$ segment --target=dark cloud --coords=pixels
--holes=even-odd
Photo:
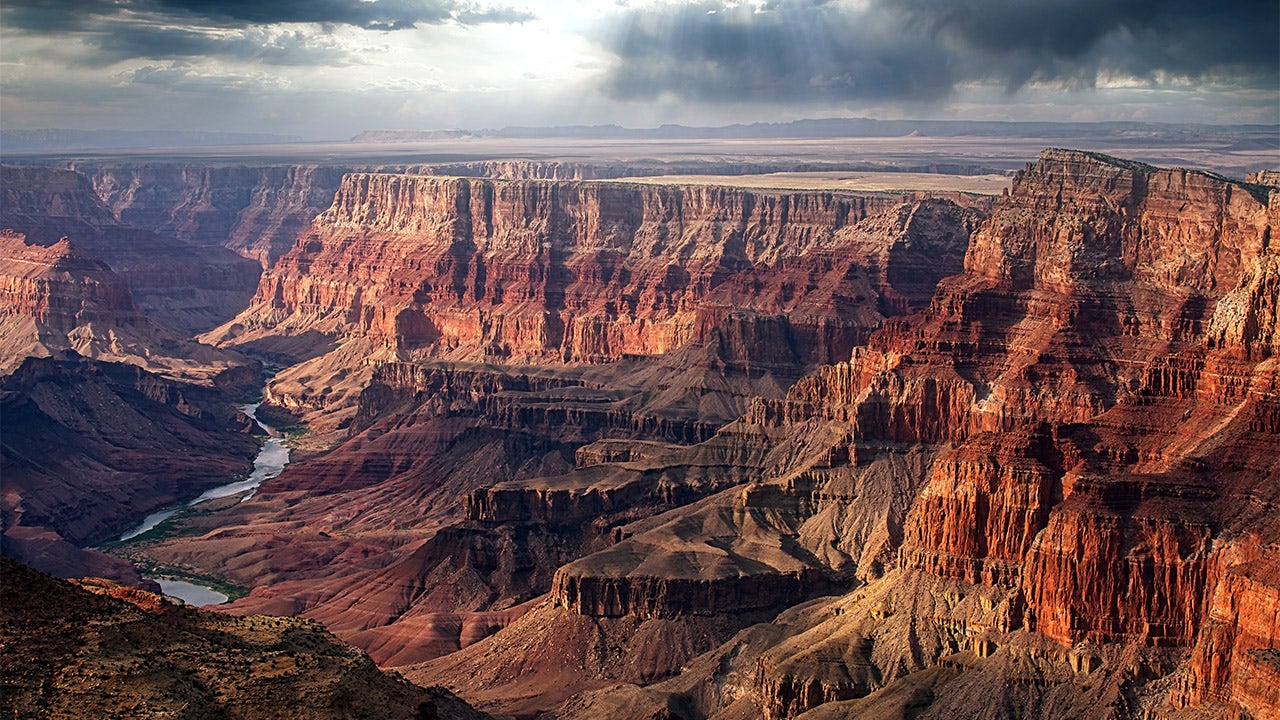
[[[332,43],[297,31],[273,33],[253,28],[229,32],[211,32],[178,28],[121,25],[106,33],[88,35],[86,42],[97,50],[90,62],[112,62],[135,58],[158,59],[178,59],[208,57],[221,57],[281,66],[340,65],[347,62],[347,53]]]
[[[340,64],[345,56],[339,50],[314,39],[319,33],[292,32],[263,35],[264,27],[308,24],[326,26],[346,25],[371,30],[391,31],[453,21],[461,24],[516,23],[533,19],[531,14],[501,6],[484,8],[475,3],[455,0],[6,0],[0,6],[0,29],[38,35],[70,35],[79,37],[98,54],[85,62],[112,62],[137,58],[155,59],[207,57],[228,57],[277,65]]]
[[[873,9],[857,13],[847,12],[834,4],[819,2],[777,2],[765,7],[747,6],[727,7],[717,2],[703,2],[657,10],[632,11],[605,37],[604,46],[620,59],[609,74],[607,90],[615,97],[653,97],[667,92],[691,98],[725,101],[750,100],[787,100],[806,97],[881,99],[906,95],[925,98],[939,98],[949,91],[954,81],[945,54],[923,34],[906,32],[894,16]]]
[[[320,23],[343,24],[375,30],[394,30],[410,28],[422,24],[438,24],[451,18],[457,4],[447,0],[226,0],[150,0],[146,3],[158,11],[182,17],[237,26],[291,23]]]
[[[180,24],[207,27],[242,27],[296,23],[344,24],[374,30],[395,30],[456,20],[472,24],[482,22],[523,22],[533,18],[533,14],[503,6],[487,7],[458,0],[6,0],[2,9],[7,27],[33,31],[77,30],[105,20],[116,20],[138,16]]]
[[[1124,77],[1154,82],[1167,76],[1276,89],[1280,63],[1280,3],[1268,0],[1211,3],[1195,0],[877,0],[858,5],[818,0],[779,0],[750,6],[708,1],[626,12],[603,36],[600,44],[617,58],[606,79],[606,90],[612,97],[642,99],[668,94],[698,100],[879,100],[932,101],[947,97],[959,83],[1001,84],[1013,93],[1032,81],[1070,88],[1093,87],[1102,79]]]
[[[1007,80],[1012,89],[1031,79],[1050,80],[1073,79],[1091,83],[1100,72],[1120,74],[1142,79],[1162,72],[1189,78],[1231,76],[1261,84],[1275,79],[1280,62],[1280,4],[1273,0],[1233,0],[1229,2],[1207,2],[1203,0],[913,0],[880,0],[882,6],[903,14],[910,22],[949,42],[960,52],[979,53],[1010,63]]]
[[[0,7],[0,28],[11,31],[18,30],[41,34],[49,34],[82,30],[106,17],[119,13],[120,9],[110,0],[73,0],[65,3],[54,0],[7,0]]]

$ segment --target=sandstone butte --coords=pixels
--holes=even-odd
[[[588,718],[1068,717],[1269,718],[1280,712],[1280,388],[1277,383],[1280,252],[1271,237],[1280,215],[1267,175],[1248,183],[1073,151],[1046,150],[995,204],[973,198],[801,193],[370,173],[346,173],[330,204],[262,276],[248,310],[201,336],[205,341],[260,354],[287,366],[268,387],[268,400],[301,416],[326,448],[225,512],[186,519],[181,535],[147,545],[147,558],[189,565],[255,589],[226,610],[313,618],[420,684],[442,683],[482,710]]]

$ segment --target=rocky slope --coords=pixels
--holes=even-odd
[[[95,361],[67,352],[50,357],[26,359],[14,372],[0,379],[0,403],[4,426],[0,447],[5,487],[0,509],[4,553],[60,576],[76,576],[91,573],[138,583],[133,567],[83,548],[111,540],[151,512],[175,504],[248,472],[259,443],[249,432],[251,424],[218,389],[183,383],[158,376],[132,365]]]
[[[834,600],[816,601],[741,634],[668,681],[647,688],[597,663],[576,676],[584,689],[625,680],[624,686],[583,695],[565,707],[567,716],[670,717],[894,717],[909,712],[925,717],[1127,716],[1181,717],[1205,712],[1257,718],[1275,714],[1276,579],[1266,558],[1280,550],[1280,450],[1277,446],[1276,250],[1270,239],[1280,211],[1264,189],[1194,172],[1159,169],[1093,154],[1052,150],[1018,177],[1009,196],[974,236],[961,274],[943,281],[926,311],[889,322],[847,361],[828,366],[795,384],[783,399],[756,401],[741,424],[773,439],[763,482],[618,529],[618,544],[558,569],[552,601],[572,614],[609,618],[688,617],[699,610],[741,614],[765,588],[783,603],[800,602],[808,592],[863,586]],[[422,667],[472,690],[479,659],[499,663],[506,632]],[[523,703],[534,667],[510,680],[510,703]],[[501,678],[488,678],[485,699],[502,698]],[[788,590],[805,577],[823,577],[825,586]]]
[[[152,320],[185,332],[206,329],[223,321],[244,307],[260,273],[253,263],[222,248],[203,248],[169,236],[121,223],[96,194],[87,178],[73,171],[4,165],[0,167],[0,230],[10,230],[26,236],[28,242],[50,247],[66,236],[82,251],[104,262],[128,283],[138,304]]]
[[[235,618],[176,605],[161,596],[92,578],[74,583],[60,581],[5,558],[0,558],[0,643],[5,649],[0,665],[3,688],[0,711],[10,718],[130,717],[135,718],[332,718],[477,719],[485,717],[440,688],[425,689],[378,670],[363,653],[342,643],[313,622],[267,617]]]

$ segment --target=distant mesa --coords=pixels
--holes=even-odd
[[[475,137],[472,132],[461,130],[366,130],[351,138],[350,143],[406,143],[439,140],[454,140]]]

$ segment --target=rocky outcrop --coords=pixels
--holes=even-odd
[[[743,575],[723,579],[675,578],[664,572],[646,576],[615,578],[603,578],[588,574],[578,575],[576,567],[557,574],[551,593],[557,604],[578,614],[597,617],[678,618],[694,615],[715,615],[788,606],[832,588],[833,584],[819,568],[807,568],[803,570],[763,573],[757,576]]]
[[[343,717],[428,718],[480,720],[483,716],[445,690],[419,688],[400,677],[383,673],[360,651],[338,640],[317,624],[301,620],[261,617],[236,618],[176,605],[158,595],[92,578],[67,584],[5,558],[0,558],[0,639],[7,651],[0,660],[4,691],[0,696],[0,711],[15,717],[142,717],[339,718]]]
[[[270,165],[174,162],[130,162],[79,160],[68,166],[88,178],[97,194],[120,222],[200,246],[220,245],[260,262],[265,270],[290,249],[298,235],[309,227],[313,219],[330,206],[345,174],[355,172],[406,173],[444,177],[564,181],[604,180],[645,175],[692,174],[742,175],[784,171],[899,170],[871,164],[737,163],[713,162],[589,163],[565,161],[501,160],[435,163],[423,165],[377,164]],[[969,173],[992,172],[989,168],[952,168]],[[911,168],[906,172],[936,172],[929,168]],[[983,202],[976,198],[964,198],[965,202]]]
[[[990,585],[1016,586],[1022,563],[1038,534],[1047,525],[1050,509],[1060,500],[1056,474],[1057,454],[1049,436],[1012,432],[977,436],[957,449],[943,454],[934,462],[929,483],[914,503],[906,521],[903,556],[905,565],[926,569],[934,575]]]
[[[169,236],[121,223],[95,193],[87,178],[70,170],[0,165],[0,227],[26,236],[29,243],[49,246],[66,237],[83,252],[104,262],[128,283],[137,304],[151,319],[184,331],[204,330],[223,321],[244,307],[260,274],[254,264],[222,248],[202,248]]]
[[[562,475],[509,481],[474,490],[466,499],[465,510],[469,519],[487,523],[524,522],[533,521],[560,526],[567,526],[614,517],[642,508],[648,512],[681,506],[723,489],[735,486],[760,475],[767,446],[763,438],[747,433],[720,432],[715,438],[691,448],[680,447],[660,456],[623,463],[578,468]]]
[[[27,244],[24,236],[10,232],[0,232],[0,253],[5,258],[0,279],[0,307],[6,315],[25,317],[56,332],[68,334],[78,326],[97,323],[111,328],[140,324],[143,320],[134,303],[128,285],[103,262],[80,251],[65,238],[50,246]]]
[[[1277,691],[1280,648],[1280,565],[1276,560],[1276,547],[1261,547],[1256,536],[1246,536],[1235,542],[1218,544],[1211,556],[1207,581],[1207,616],[1200,626],[1190,661],[1170,697],[1173,707],[1207,706],[1224,710],[1232,717],[1267,717],[1280,711],[1280,695]]]
[[[1261,170],[1256,172],[1250,173],[1246,176],[1246,182],[1267,186],[1273,188],[1280,187],[1280,171],[1274,170]]]

